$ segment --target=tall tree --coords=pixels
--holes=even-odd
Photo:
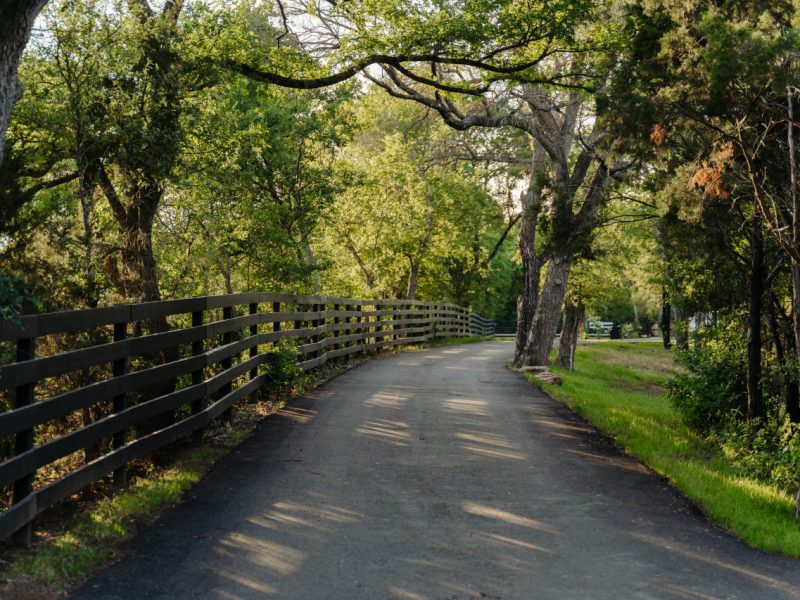
[[[546,364],[557,324],[575,245],[592,225],[609,180],[625,171],[627,164],[607,164],[596,148],[603,135],[577,136],[580,110],[585,98],[577,91],[562,93],[562,89],[590,89],[602,80],[611,63],[608,48],[613,45],[613,35],[599,34],[591,24],[602,3],[584,2],[473,1],[460,5],[430,5],[404,11],[369,2],[319,2],[311,11],[292,2],[279,4],[287,34],[291,16],[297,14],[316,19],[316,26],[292,35],[313,55],[327,53],[329,74],[321,74],[319,65],[291,77],[282,75],[274,60],[263,65],[253,65],[229,56],[222,61],[226,66],[254,79],[285,86],[306,88],[336,84],[363,70],[371,80],[396,97],[416,101],[436,111],[449,126],[463,130],[475,127],[516,127],[533,137],[532,184],[525,198],[521,228],[525,274],[519,309],[516,364]],[[535,232],[547,183],[552,185],[553,248],[543,260],[535,251]],[[546,261],[548,272],[540,295],[538,273]],[[571,149],[584,141],[582,154],[572,163]],[[586,186],[580,209],[576,194],[581,186]],[[366,70],[375,64],[380,66],[380,74]],[[555,57],[566,52],[568,59]]]
[[[6,134],[14,104],[22,94],[22,87],[17,75],[20,58],[29,40],[34,22],[48,0],[1,0],[0,5],[0,165],[5,157]]]

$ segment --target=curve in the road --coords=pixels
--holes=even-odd
[[[713,526],[666,483],[617,450],[607,439],[505,367],[514,346],[504,341],[409,352],[376,360],[348,372],[264,421],[259,431],[213,469],[187,499],[139,534],[129,555],[83,584],[72,599],[290,598],[294,600],[329,598],[401,599],[662,598],[800,598],[800,563],[751,549]]]

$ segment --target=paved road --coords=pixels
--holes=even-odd
[[[344,374],[264,423],[258,433],[220,463],[191,493],[188,500],[142,531],[127,558],[98,574],[72,596],[76,599],[208,598],[367,599],[415,599],[650,598],[800,598],[800,563],[754,551],[706,523],[702,516],[660,479],[620,453],[601,436],[505,367],[513,345],[503,341],[415,351],[377,360]]]

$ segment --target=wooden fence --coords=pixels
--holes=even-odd
[[[379,301],[263,293],[250,293],[176,300],[27,316],[14,320],[0,320],[0,343],[13,354],[15,345],[16,361],[0,366],[0,398],[8,407],[0,416],[0,487],[8,504],[0,516],[0,541],[19,531],[29,540],[32,520],[49,507],[112,473],[114,483],[124,483],[126,463],[190,435],[199,441],[204,427],[219,416],[229,416],[233,404],[249,397],[270,381],[270,361],[280,340],[294,340],[300,369],[311,370],[334,358],[390,346],[418,343],[436,338],[494,335],[494,323],[455,305],[412,301]],[[53,478],[53,468],[69,461],[68,471]]]

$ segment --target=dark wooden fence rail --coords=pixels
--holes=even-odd
[[[248,293],[138,304],[28,316],[13,321],[0,319],[0,343],[16,344],[16,362],[0,366],[0,390],[11,407],[0,414],[0,442],[12,449],[0,464],[0,488],[11,503],[0,515],[0,541],[19,531],[29,539],[32,520],[50,506],[113,473],[115,483],[124,482],[126,463],[189,435],[199,442],[203,429],[214,418],[230,416],[233,405],[257,392],[270,378],[269,363],[278,340],[295,340],[300,369],[308,370],[325,364],[328,360],[370,350],[456,336],[486,336],[494,334],[494,323],[456,305],[403,300],[382,301],[264,293]],[[39,429],[94,408],[101,416],[63,431],[57,437],[40,435]],[[64,475],[37,485],[37,471],[82,451],[85,456]],[[76,338],[86,347],[58,351],[59,345],[44,341],[70,335],[73,343],[60,346],[74,348]],[[141,333],[158,322],[169,321],[169,330],[147,334]],[[36,357],[37,342],[53,351],[52,355]]]

